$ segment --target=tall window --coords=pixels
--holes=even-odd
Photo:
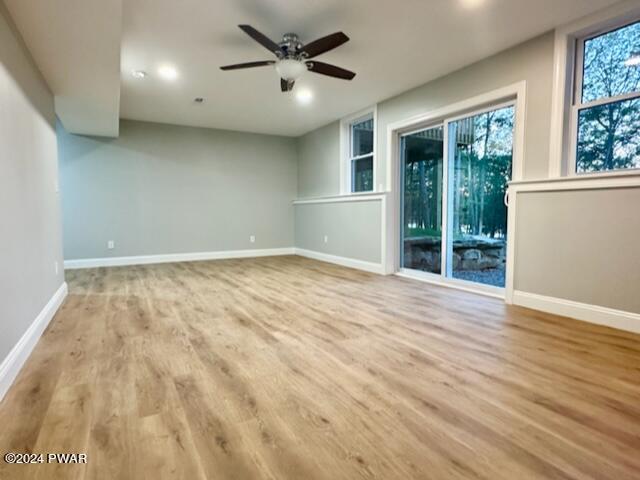
[[[349,126],[350,147],[349,154],[349,163],[351,182],[351,192],[364,192],[373,190],[374,174],[374,118],[372,114],[354,121]]]
[[[577,49],[576,76],[574,97],[573,118],[576,138],[575,147],[575,171],[579,173],[600,172],[620,170],[640,169],[640,21],[578,41]]]

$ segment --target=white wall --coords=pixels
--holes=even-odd
[[[61,219],[57,190],[57,161],[54,104],[52,95],[42,77],[34,65],[2,2],[0,2],[0,228],[0,351],[0,363],[8,355],[64,281],[62,264]],[[56,262],[59,268],[55,271]]]

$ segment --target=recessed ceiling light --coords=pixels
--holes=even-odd
[[[460,0],[460,2],[464,8],[470,9],[474,9],[479,7],[484,4],[486,0]]]
[[[163,78],[167,80],[174,80],[177,78],[178,74],[177,70],[173,67],[168,65],[162,65],[158,70],[158,74]]]
[[[296,91],[296,98],[300,104],[309,104],[313,99],[313,94],[311,90],[305,88],[301,88]]]
[[[135,78],[141,79],[146,77],[147,75],[148,74],[144,71],[140,70],[136,70],[132,71],[132,76]]]

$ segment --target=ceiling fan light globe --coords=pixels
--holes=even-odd
[[[307,69],[306,64],[300,61],[292,59],[284,59],[276,62],[275,68],[280,77],[281,78],[289,81],[291,80],[296,81]]]

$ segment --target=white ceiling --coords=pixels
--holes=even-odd
[[[6,6],[44,77],[55,96],[56,113],[66,128],[73,133],[106,136],[117,136],[120,101],[120,76],[119,72],[122,13],[122,0],[4,0]]]
[[[120,118],[296,136],[526,40],[560,25],[616,2],[608,0],[194,0],[5,0],[36,60],[58,98],[73,98],[75,106],[59,113],[65,125],[78,122],[88,129],[94,128],[91,109],[103,110],[107,89],[112,101],[120,100]],[[316,95],[311,105],[301,106],[292,94],[280,94],[278,77],[272,67],[226,72],[218,70],[221,65],[271,58],[270,53],[237,28],[237,24],[250,24],[277,42],[285,32],[297,32],[304,43],[342,29],[352,41],[317,58],[357,72],[355,80],[348,82],[308,73],[298,82]],[[122,1],[121,71],[119,88],[113,87],[113,49],[121,45],[113,38],[114,26],[121,25],[116,6]],[[157,70],[163,64],[173,65],[180,74],[172,83],[158,77]],[[150,74],[146,79],[134,79],[131,70],[144,70]],[[204,105],[193,104],[194,97],[205,97]],[[95,121],[96,132],[105,130]]]

